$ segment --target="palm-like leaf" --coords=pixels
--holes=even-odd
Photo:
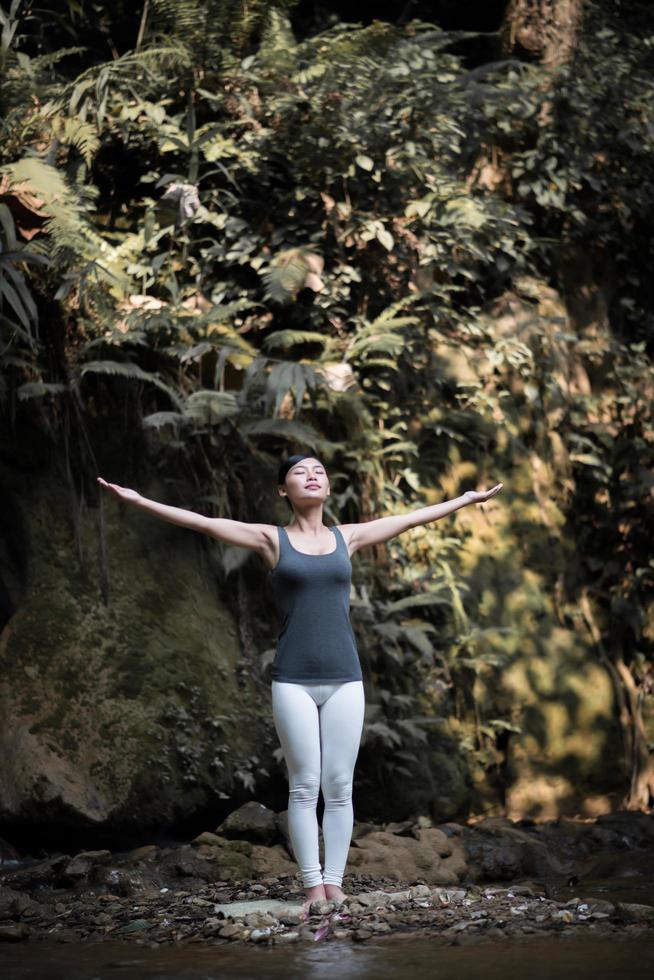
[[[118,376],[130,380],[145,382],[153,385],[166,394],[181,411],[183,407],[183,403],[178,393],[169,385],[164,382],[157,374],[146,371],[137,364],[111,360],[89,362],[81,365],[78,372],[80,378],[88,374],[97,375]]]

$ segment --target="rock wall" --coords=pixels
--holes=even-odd
[[[275,749],[265,692],[243,665],[235,621],[207,558],[206,546],[197,535],[107,498],[104,506],[109,583],[108,604],[103,603],[99,588],[98,511],[85,511],[79,525],[83,562],[77,560],[68,497],[54,476],[43,475],[28,482],[15,474],[4,473],[4,494],[21,526],[6,534],[24,542],[24,576],[18,606],[0,636],[0,819],[75,827],[164,828],[232,794],[238,796]],[[142,491],[154,497],[166,492],[153,486]]]

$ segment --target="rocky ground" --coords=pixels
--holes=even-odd
[[[147,845],[128,852],[94,851],[55,855],[36,861],[15,860],[5,842],[0,870],[0,940],[37,942],[44,939],[75,943],[114,940],[151,945],[178,943],[218,944],[240,942],[279,944],[338,940],[361,942],[386,936],[429,934],[436,942],[458,944],[517,937],[580,936],[654,939],[654,905],[593,895],[593,880],[639,874],[654,858],[654,815],[621,812],[587,822],[568,820],[539,824],[494,818],[467,825],[447,824],[433,828],[425,818],[400,824],[357,826],[344,886],[349,898],[340,906],[321,901],[302,911],[303,893],[289,852],[284,818],[256,804],[246,804],[215,831],[202,833],[191,842],[167,847]]]

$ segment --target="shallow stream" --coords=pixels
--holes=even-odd
[[[247,980],[406,980],[504,980],[508,977],[533,980],[611,980],[627,975],[632,980],[650,980],[654,974],[654,942],[622,942],[595,940],[532,940],[524,942],[488,943],[460,947],[440,946],[424,937],[395,938],[386,941],[357,944],[333,942],[309,947],[302,945],[284,948],[225,945],[213,948],[196,945],[150,948],[107,942],[84,945],[49,943],[4,947],[0,952],[0,973],[4,980]]]
[[[216,945],[190,940],[177,945],[165,944],[151,946],[134,941],[73,943],[38,940],[0,944],[0,980],[279,980],[467,980],[601,980],[614,980],[625,975],[634,980],[654,978],[654,940],[640,939],[625,932],[624,939],[593,938],[526,936],[522,939],[485,940],[446,946],[420,933],[404,933],[358,943],[349,940],[265,946],[239,943]],[[573,896],[654,906],[654,861],[647,851],[607,855],[597,863],[594,875],[548,885],[548,895],[557,901],[568,902]]]

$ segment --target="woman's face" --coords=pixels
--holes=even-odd
[[[324,501],[330,493],[329,481],[324,465],[316,458],[308,457],[296,463],[287,473],[283,487],[291,502],[300,502],[312,497]]]

